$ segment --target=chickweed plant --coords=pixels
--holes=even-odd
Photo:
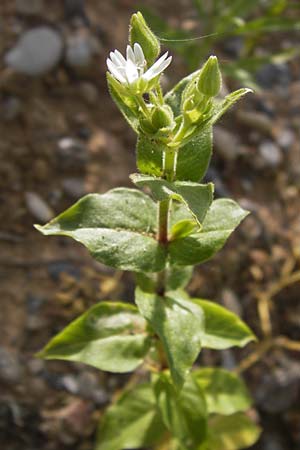
[[[116,49],[107,60],[107,78],[110,94],[125,118],[137,135],[137,172],[130,177],[136,188],[115,188],[103,194],[88,194],[47,224],[35,227],[45,235],[61,235],[71,237],[85,246],[96,260],[116,269],[134,272],[136,276],[135,305],[118,301],[101,301],[71,323],[48,343],[38,355],[43,358],[78,361],[108,372],[125,373],[138,369],[138,373],[101,417],[96,444],[96,450],[114,450],[148,448],[159,450],[235,450],[249,447],[257,440],[260,431],[247,414],[252,402],[245,384],[235,373],[219,368],[210,367],[192,368],[202,348],[219,350],[244,346],[255,338],[248,326],[236,315],[212,301],[189,297],[184,289],[191,277],[193,266],[212,258],[247,214],[237,203],[230,199],[213,199],[214,185],[199,183],[206,173],[212,155],[212,127],[225,111],[250,90],[241,88],[220,100],[221,76],[216,56],[211,56],[201,69],[184,78],[169,92],[164,95],[160,83],[162,72],[170,66],[172,58],[166,53],[159,57],[161,45],[139,12],[132,16],[126,58]]]

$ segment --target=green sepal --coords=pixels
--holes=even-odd
[[[138,13],[133,14],[130,21],[129,40],[132,47],[135,43],[139,43],[142,47],[145,58],[149,67],[153,64],[160,53],[160,45],[159,41],[155,35],[151,30],[147,24],[141,12],[136,12]]]
[[[191,375],[189,376],[180,392],[177,392],[168,373],[165,372],[156,377],[154,390],[156,395],[158,407],[159,407],[164,424],[169,430],[172,436],[178,439],[185,449],[195,449],[207,438],[207,410],[205,398],[202,391]]]
[[[212,202],[211,206],[207,213],[203,222],[201,230],[184,238],[171,241],[168,247],[169,251],[169,256],[171,264],[180,265],[193,265],[204,262],[216,254],[223,246],[230,235],[239,224],[249,213],[243,209],[235,202],[229,199],[219,199]],[[184,211],[179,220],[191,219],[191,215],[185,214],[184,218]]]
[[[101,419],[97,434],[97,442],[95,450],[110,450],[137,449],[152,446],[159,441],[166,429],[162,422],[156,403],[156,400],[151,383],[143,383],[130,390],[123,392],[117,401],[108,408]]]
[[[193,379],[198,383],[204,394],[209,414],[217,414],[230,415],[239,412],[247,411],[252,405],[252,400],[248,390],[244,382],[237,374],[221,368],[207,368],[198,369],[192,372]]]
[[[160,201],[170,198],[184,203],[200,226],[204,219],[213,199],[213,195],[214,187],[212,183],[205,184],[201,184],[190,182],[169,182],[163,179],[139,174],[134,174],[129,178],[139,187],[145,187],[149,188],[155,200]]]
[[[196,450],[236,450],[245,449],[253,445],[258,439],[261,433],[261,429],[244,413],[237,413],[229,416],[216,415],[209,420],[208,427],[208,437],[206,442]]]
[[[123,85],[119,82],[107,71],[107,81],[110,95],[129,124],[136,133],[138,133],[139,127],[139,114],[138,107],[134,98],[134,96],[130,95]]]
[[[53,338],[37,356],[46,359],[57,359],[81,362],[106,371],[118,373],[129,372],[137,368],[143,361],[149,350],[150,344],[150,340],[146,330],[146,323],[143,317],[139,313],[137,307],[125,303],[101,302],[91,308],[81,316],[69,324],[66,328]]]
[[[150,197],[135,189],[117,188],[102,194],[90,194],[84,197],[64,212],[44,226],[35,227],[45,235],[58,235],[69,236],[85,245],[95,259],[107,265],[118,269],[147,272],[161,271],[165,265],[166,256],[165,248],[159,244],[155,238],[156,230],[156,217],[157,209],[155,204]]]
[[[237,315],[216,303],[211,301],[193,298],[191,300],[197,304],[203,310],[205,318],[205,331],[202,336],[201,341],[203,347],[219,350],[222,350],[230,348],[234,346],[243,347],[252,341],[256,341],[256,337],[248,326]]]
[[[178,388],[181,388],[187,376],[201,349],[201,337],[204,331],[204,315],[201,309],[195,303],[190,301],[182,296],[177,291],[175,299],[172,292],[167,294],[164,298],[152,293],[146,293],[137,287],[135,301],[143,317],[147,320],[162,342],[167,358],[172,377]]]

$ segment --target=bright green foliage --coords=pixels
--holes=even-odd
[[[138,108],[135,101],[133,97],[127,95],[125,89],[122,89],[122,85],[116,80],[114,78],[108,71],[107,74],[107,81],[110,94],[114,101],[125,118],[134,131],[138,132],[139,121],[138,118]]]
[[[185,448],[194,449],[206,439],[207,431],[207,410],[205,398],[202,391],[194,380],[190,375],[179,394],[175,389],[168,374],[162,373],[155,382],[154,387],[158,405],[164,423],[174,437],[178,439]]]
[[[150,344],[150,339],[146,332],[145,322],[134,306],[123,303],[102,302],[93,307],[66,327],[63,331],[53,338],[38,355],[46,359],[58,359],[81,362],[95,367],[102,370],[114,372],[128,372],[133,370],[141,364],[148,352]]]
[[[252,341],[256,340],[255,336],[247,325],[237,316],[223,307],[211,301],[196,299],[191,300],[201,307],[205,315],[205,332],[202,337],[202,346],[208,348],[220,350],[227,349],[234,346],[243,347]]]
[[[86,246],[94,258],[108,265],[119,269],[150,272],[162,270],[165,262],[165,252],[155,239],[155,233],[156,207],[149,197],[139,191],[131,189],[117,188],[103,195],[95,194],[89,194],[63,213],[43,227],[37,227],[44,235],[62,235],[71,237]]]
[[[248,212],[244,210],[233,201],[229,199],[218,199],[213,202],[202,224],[202,229],[184,238],[172,241],[169,246],[170,258],[171,264],[184,265],[194,265],[205,261],[211,258],[217,252],[221,249],[230,235],[239,224],[243,218],[247,216]]]
[[[189,182],[174,182],[172,183],[165,180],[143,175],[135,174],[130,177],[138,187],[148,187],[150,190],[155,200],[160,201],[169,198],[171,198],[180,202],[184,203],[200,226],[205,217],[213,199],[213,184],[211,183],[205,185]]]
[[[194,379],[198,384],[204,393],[208,411],[209,414],[215,414],[230,415],[238,412],[242,412],[247,410],[251,407],[252,401],[248,391],[243,381],[235,374],[226,370],[218,368],[202,368],[194,371],[192,375]]]
[[[149,294],[137,288],[136,295],[136,302],[141,313],[150,323],[152,327],[161,340],[165,351],[173,379],[177,386],[182,386],[188,373],[199,353],[201,348],[201,338],[204,328],[204,315],[202,309],[192,302],[177,295],[175,299],[170,292],[164,299],[156,294]]]
[[[211,418],[208,425],[209,435],[206,443],[197,450],[237,450],[247,448],[255,443],[259,437],[261,431],[245,413],[237,413],[229,416],[219,416],[217,415]]]
[[[124,392],[115,404],[109,407],[101,421],[98,431],[98,442],[95,450],[120,450],[129,448],[133,449],[150,446],[159,441],[165,429],[160,416],[151,383],[145,383],[140,385],[136,386],[134,390]]]
[[[139,375],[145,381],[149,369],[152,373],[151,381],[137,385],[130,378],[129,386],[105,412],[99,427],[96,450],[116,450],[146,448],[170,450],[238,450],[254,443],[260,431],[244,413],[252,404],[244,383],[234,374],[222,369],[210,368],[191,370],[203,347],[217,350],[243,346],[256,339],[248,326],[236,315],[214,302],[190,297],[184,290],[191,278],[194,265],[210,259],[221,249],[233,231],[248,214],[235,201],[228,199],[213,200],[213,183],[199,184],[207,170],[212,154],[213,125],[232,105],[250,90],[243,89],[233,92],[222,99],[216,98],[221,88],[221,76],[217,60],[212,56],[203,67],[181,81],[164,96],[160,84],[160,76],[172,60],[166,53],[156,61],[160,51],[159,42],[138,12],[131,17],[130,42],[125,57],[117,50],[111,52],[108,61],[107,81],[112,98],[129,124],[138,135],[136,152],[138,173],[130,176],[136,186],[147,191],[148,195],[136,189],[118,188],[103,194],[89,194],[44,226],[35,226],[43,235],[68,236],[84,245],[96,260],[113,268],[135,272],[136,283],[135,300],[137,307],[127,303],[100,302],[70,324],[48,343],[38,356],[48,359],[60,359],[88,364],[99,369],[118,373],[129,372],[141,366]]]

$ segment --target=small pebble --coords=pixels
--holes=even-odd
[[[280,64],[266,64],[259,68],[256,74],[256,79],[259,84],[265,89],[269,89],[276,85],[280,85],[286,87],[291,81],[291,75],[288,64],[284,63]]]
[[[68,65],[75,67],[85,67],[89,65],[95,52],[95,47],[90,35],[82,32],[78,32],[78,33],[71,35],[67,41],[66,56],[66,61]]]
[[[77,199],[83,196],[86,192],[84,179],[80,178],[71,178],[71,177],[63,180],[63,188],[66,194],[72,198]]]
[[[70,137],[64,137],[59,140],[57,150],[57,155],[59,159],[59,166],[65,168],[81,168],[87,162],[88,156],[85,146],[77,139]]]
[[[63,46],[62,38],[58,32],[51,28],[46,26],[40,26],[23,33],[14,47],[6,53],[4,58],[7,65],[18,72],[31,76],[37,76],[45,74],[54,68],[58,63],[61,57]]]
[[[267,168],[276,168],[282,163],[283,157],[283,156],[279,148],[274,142],[270,141],[263,141],[259,146],[258,150],[260,155],[262,159],[263,166]]]
[[[16,355],[11,351],[3,347],[0,347],[0,380],[9,384],[13,385],[20,382],[22,377],[22,368],[18,359]]]
[[[235,160],[239,154],[239,142],[236,135],[233,134],[227,130],[219,126],[214,126],[214,144],[220,156],[226,160],[231,161]]]
[[[266,114],[255,111],[251,111],[239,110],[237,113],[237,118],[241,124],[245,125],[267,135],[272,135],[273,129],[273,120]]]
[[[12,96],[9,96],[1,102],[1,107],[0,114],[4,121],[10,122],[18,118],[20,115],[22,111],[22,103],[20,99],[16,97]]]
[[[47,204],[37,193],[33,192],[26,192],[25,195],[25,202],[28,209],[34,218],[40,222],[45,223],[52,219],[55,215],[53,211]]]
[[[292,146],[295,141],[295,135],[293,131],[287,128],[287,129],[282,130],[279,134],[277,138],[277,142],[280,147],[285,150],[287,150]]]

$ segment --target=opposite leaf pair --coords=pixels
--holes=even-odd
[[[105,413],[98,431],[98,442],[95,450],[120,450],[126,448],[136,449],[150,446],[156,450],[184,450],[189,447],[195,450],[236,450],[250,446],[256,441],[260,433],[259,428],[255,426],[245,413],[251,405],[251,399],[245,385],[235,374],[222,369],[206,368],[196,370],[191,374],[179,395],[174,390],[167,372],[153,376],[151,383],[143,383],[130,390],[125,391],[116,402]],[[119,433],[114,432],[118,426]]]

